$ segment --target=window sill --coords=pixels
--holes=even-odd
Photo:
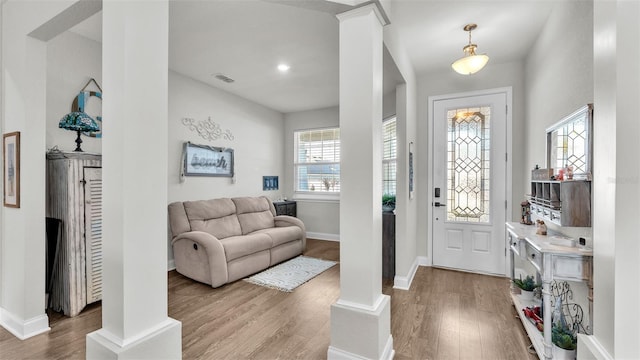
[[[340,193],[331,194],[313,193],[305,192],[293,193],[293,199],[296,200],[303,201],[307,200],[307,201],[330,202],[339,202],[340,198]]]

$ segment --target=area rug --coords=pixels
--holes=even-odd
[[[336,264],[336,262],[303,256],[300,256],[293,259],[261,272],[243,280],[254,284],[271,288],[286,292],[291,292],[297,287],[303,284]]]

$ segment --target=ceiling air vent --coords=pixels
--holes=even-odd
[[[233,83],[235,80],[223,74],[216,74],[213,76],[217,79],[227,83]]]

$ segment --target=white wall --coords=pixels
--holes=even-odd
[[[46,43],[27,35],[66,8],[73,2],[32,2],[10,1],[2,3],[2,70],[3,74],[1,94],[3,106],[1,116],[3,132],[21,131],[21,182],[21,208],[3,208],[0,229],[2,233],[0,247],[0,264],[2,268],[0,282],[0,324],[21,339],[48,330],[48,319],[45,313],[44,283],[45,261],[45,160],[44,156],[46,132]]]
[[[593,48],[593,3],[586,1],[560,2],[552,12],[544,28],[526,59],[525,72],[526,94],[526,126],[524,130],[526,150],[524,165],[521,169],[524,182],[525,190],[529,190],[530,172],[538,163],[543,169],[546,165],[546,128],[561,120],[565,116],[570,114],[582,106],[593,102],[594,97],[593,78],[593,52],[584,50]],[[560,231],[570,236],[587,238],[589,246],[591,243],[591,228],[560,228],[550,223],[549,228]]]
[[[102,44],[71,32],[64,32],[47,43],[47,97],[46,120],[46,145],[48,150],[55,146],[64,151],[73,151],[75,147],[76,132],[58,128],[59,120],[66,114],[70,112],[72,103],[82,88],[92,77],[102,86]],[[81,147],[86,152],[101,153],[101,139],[84,136],[80,137],[83,141]],[[101,115],[102,101],[96,97],[90,97],[86,102],[85,112],[95,119],[95,115]],[[99,91],[93,83],[86,89],[92,91]]]
[[[168,202],[242,196],[267,196],[275,200],[282,191],[262,191],[262,176],[278,176],[283,180],[284,123],[282,114],[247,100],[170,71],[169,76],[169,89],[168,198]],[[234,149],[236,182],[232,184],[232,179],[228,177],[186,177],[184,182],[180,182],[182,147],[186,141],[198,144]],[[218,139],[214,141],[206,140],[182,124],[183,117],[205,120],[209,117],[224,130],[230,130],[234,137],[233,140]],[[147,136],[153,136],[152,130]],[[142,135],[141,142],[145,141]]]
[[[308,129],[335,127],[339,126],[339,107],[328,108],[284,114],[284,160],[285,164],[284,181],[281,185],[281,193],[289,199],[293,199],[294,185],[294,170],[293,166],[294,156],[294,131]],[[339,201],[325,201],[297,199],[297,215],[305,224],[307,232],[314,237],[335,240],[339,239],[340,227],[340,207]]]
[[[427,186],[427,182],[430,181],[427,159],[431,149],[431,145],[428,141],[428,97],[432,96],[511,86],[513,91],[512,118],[512,130],[510,135],[513,143],[512,155],[513,171],[512,176],[513,186],[511,195],[507,200],[513,204],[511,219],[519,219],[519,204],[524,198],[525,192],[523,175],[524,171],[522,164],[525,153],[524,145],[525,113],[525,95],[524,64],[520,62],[494,64],[490,62],[483,70],[473,76],[462,76],[452,71],[424,75],[418,79],[418,116],[417,131],[418,135],[417,148],[420,161],[416,164],[419,182],[418,203],[418,254],[424,256],[428,255],[427,244],[427,237],[429,230],[427,224],[431,209],[428,195],[431,190]]]
[[[594,98],[593,75],[593,3],[588,1],[577,1],[573,2],[559,2],[550,15],[545,25],[525,61],[526,106],[524,136],[525,153],[524,163],[521,168],[525,191],[529,191],[530,172],[535,166],[546,167],[546,128],[561,120],[562,118],[588,103],[592,103]],[[573,300],[581,306],[585,314],[584,323],[589,324],[589,304],[587,299],[588,289],[583,282],[569,282],[574,294]],[[573,237],[585,237],[591,246],[592,228],[562,228],[547,222],[549,228]]]

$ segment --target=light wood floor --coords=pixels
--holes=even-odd
[[[285,293],[239,281],[216,289],[190,280],[173,271],[168,274],[169,294],[169,316],[182,322],[183,359],[325,359],[330,337],[330,305],[339,298],[339,265],[333,267],[291,293]],[[537,359],[526,350],[529,343],[510,300],[507,279],[432,268],[419,267],[410,291],[394,290],[390,281],[383,282],[383,292],[391,296],[392,332],[397,359]],[[49,313],[51,331],[23,341],[19,340],[0,327],[0,359],[83,359],[85,352],[85,334],[101,328],[101,309],[99,304],[87,307],[78,317],[68,318],[55,313]],[[332,260],[339,259],[339,243],[315,240],[309,240],[305,255]]]

